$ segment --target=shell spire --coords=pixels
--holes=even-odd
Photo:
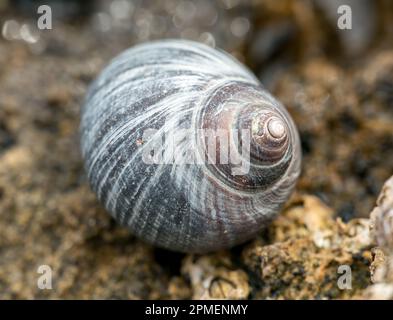
[[[230,247],[253,237],[277,214],[293,189],[300,172],[301,152],[297,130],[291,118],[283,106],[265,90],[251,72],[228,54],[192,41],[166,40],[139,45],[123,52],[108,65],[90,88],[82,111],[81,128],[81,146],[89,181],[99,199],[116,220],[125,225],[136,235],[150,243],[173,250],[188,252],[204,252]]]

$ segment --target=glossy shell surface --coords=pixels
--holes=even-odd
[[[301,152],[297,129],[284,107],[266,91],[250,71],[228,54],[191,41],[167,40],[139,45],[127,50],[111,61],[92,85],[87,95],[81,118],[81,147],[89,182],[101,202],[116,220],[130,228],[132,233],[150,243],[173,250],[187,252],[204,252],[230,247],[251,238],[277,214],[293,189],[300,172]],[[237,163],[221,161],[221,148],[226,141],[230,151],[237,154]],[[224,140],[208,139],[212,133],[223,132]],[[211,141],[216,151],[211,152]]]

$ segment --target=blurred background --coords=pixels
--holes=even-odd
[[[386,0],[167,0],[60,1],[0,0],[0,297],[71,297],[152,298],[182,296],[171,292],[188,288],[178,276],[182,256],[174,255],[171,263],[167,263],[169,253],[151,249],[135,240],[126,231],[116,225],[98,204],[86,183],[79,152],[78,132],[80,107],[89,84],[112,57],[134,44],[162,38],[181,38],[195,40],[227,51],[248,66],[268,89],[288,108],[300,131],[304,157],[302,174],[296,193],[315,195],[345,221],[358,217],[367,217],[385,180],[393,173],[393,2]],[[39,292],[34,286],[36,273],[35,266],[42,262],[54,265],[60,278],[56,292]],[[337,25],[339,5],[350,5],[352,12],[352,30],[340,30]],[[52,29],[41,30],[36,26],[40,15],[36,10],[42,4],[50,6],[52,13]],[[133,287],[124,286],[122,278]],[[112,276],[117,280],[108,283]]]

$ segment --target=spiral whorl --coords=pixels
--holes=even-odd
[[[239,122],[239,126],[242,128],[250,128],[251,134],[250,154],[253,161],[268,164],[272,164],[280,160],[284,155],[287,150],[289,141],[288,132],[288,128],[281,116],[278,114],[264,109],[260,107],[254,107],[243,110]]]
[[[89,180],[99,199],[116,219],[130,228],[134,234],[151,243],[174,250],[198,252],[208,251],[231,246],[251,238],[276,214],[292,190],[300,171],[300,145],[297,131],[285,108],[263,88],[255,77],[244,67],[230,56],[201,44],[188,41],[166,40],[136,46],[126,51],[112,61],[90,88],[82,113],[81,128],[81,145]]]

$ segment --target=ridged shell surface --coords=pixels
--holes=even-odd
[[[139,45],[127,50],[111,61],[90,88],[82,111],[81,124],[81,147],[90,184],[101,202],[116,220],[130,228],[132,233],[150,243],[173,250],[187,252],[205,252],[233,246],[249,239],[264,227],[279,210],[292,191],[300,171],[301,151],[296,127],[284,107],[264,89],[251,72],[228,54],[191,41],[166,40]],[[237,163],[222,162],[221,148],[226,142],[230,152],[237,154]],[[224,133],[221,140],[208,136],[217,132]],[[240,134],[248,131],[248,140]],[[211,152],[211,141],[216,151]]]

